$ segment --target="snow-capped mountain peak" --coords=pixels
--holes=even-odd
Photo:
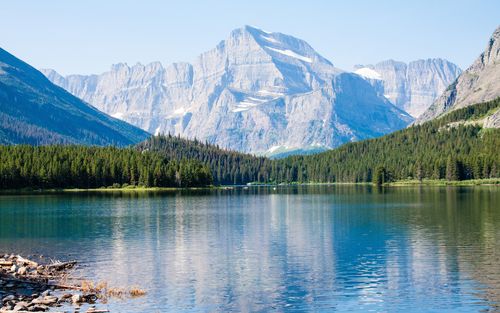
[[[112,114],[153,133],[169,133],[210,142],[226,148],[255,153],[264,152],[275,146],[290,147],[308,147],[318,145],[322,147],[334,147],[346,142],[378,136],[404,127],[413,120],[410,116],[376,93],[369,83],[357,75],[337,69],[303,40],[281,33],[265,31],[254,27],[246,26],[230,32],[229,37],[210,50],[201,54],[193,63],[177,63],[164,67],[157,64],[142,66],[115,66],[108,72],[94,76],[67,76],[54,82],[107,113]],[[50,77],[58,77],[51,72]]]
[[[253,26],[246,26],[236,31],[237,33],[244,32],[248,32],[259,46],[266,50],[272,57],[280,60],[284,58],[288,60],[292,59],[308,63],[318,62],[333,66],[330,61],[329,61],[320,55],[305,41],[287,34],[276,32],[271,32],[260,29]]]

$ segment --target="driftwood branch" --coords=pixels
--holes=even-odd
[[[20,263],[32,266],[33,267],[38,267],[38,263],[27,259],[22,257],[19,255],[17,255],[16,258],[17,263]]]
[[[74,261],[69,261],[71,262],[59,262],[44,266],[46,267],[44,268],[50,269],[59,270],[73,267],[78,262]]]

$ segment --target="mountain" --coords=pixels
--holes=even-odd
[[[407,113],[399,109],[382,96],[377,94],[370,84],[357,75],[337,69],[304,41],[288,35],[268,32],[249,26],[231,31],[230,37],[221,42],[213,49],[200,55],[193,64],[177,63],[164,67],[158,62],[145,65],[138,64],[133,66],[122,64],[113,65],[111,70],[100,75],[72,75],[64,77],[51,70],[44,70],[45,75],[53,82],[105,112],[155,134],[159,133],[180,135],[185,138],[194,138],[234,150],[262,154],[269,153],[275,150],[308,149],[325,149],[335,147],[347,142],[376,137],[403,128],[413,120]]]
[[[169,159],[177,160],[185,158],[199,161],[209,167],[215,184],[229,185],[256,182],[264,183],[301,182],[370,182],[378,180],[434,179],[458,180],[496,178],[500,178],[500,155],[497,150],[500,145],[500,130],[487,124],[488,119],[500,110],[500,98],[493,101],[477,104],[454,111],[440,118],[377,138],[347,144],[325,152],[312,155],[297,155],[275,160],[222,149],[216,146],[196,141],[192,141],[175,136],[154,136],[136,146],[137,150],[157,153]]]
[[[405,129],[376,139],[347,144],[337,149],[320,154],[306,157],[293,157],[285,162],[295,165],[293,172],[305,173],[303,180],[312,181],[335,181],[368,182],[373,181],[377,172],[382,171],[385,180],[404,180],[409,178],[418,179],[440,179],[457,180],[495,178],[500,177],[500,156],[497,149],[500,144],[500,129],[487,129],[482,122],[492,112],[498,112],[500,108],[500,98],[495,101],[473,105],[469,108],[460,109],[450,114],[423,124]]]
[[[383,95],[399,108],[404,110],[414,117],[420,116],[442,93],[461,73],[461,69],[456,65],[446,60],[437,58],[438,59],[430,59],[414,61],[407,63],[390,60],[383,61],[373,65],[355,65],[355,73],[363,77],[369,81],[379,93]]]
[[[488,42],[485,50],[466,71],[461,74],[454,83],[449,86],[445,91],[432,105],[424,114],[417,119],[416,123],[419,124],[437,117],[447,112],[468,106],[480,102],[492,100],[500,96],[500,25],[494,32],[492,36]],[[496,116],[492,117],[490,123],[495,124],[500,124],[500,114],[497,112]]]
[[[29,65],[10,54],[4,50],[0,48],[0,144],[62,144],[127,145],[135,143],[144,139],[148,136],[146,132],[124,122],[106,115],[52,83],[41,73]]]
[[[500,178],[500,155],[497,150],[500,145],[500,129],[487,124],[489,118],[500,111],[500,97],[492,101],[473,105],[453,111],[437,119],[377,138],[348,144],[326,152],[309,156],[294,156],[276,161],[272,167],[273,171],[272,180],[307,182],[372,182],[382,172],[383,180],[430,179],[439,179],[458,180],[496,178]]]

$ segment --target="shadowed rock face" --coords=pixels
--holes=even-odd
[[[355,72],[368,80],[377,91],[388,99],[399,108],[404,110],[414,117],[420,116],[458,76],[461,72],[460,68],[454,64],[444,59],[427,59],[414,61],[407,64],[405,63],[392,60],[383,61],[374,65],[359,65],[355,66]]]
[[[115,117],[123,119],[152,133],[173,133],[188,138],[196,138],[225,147],[246,152],[261,153],[281,147],[289,148],[312,147],[334,147],[346,142],[379,136],[403,128],[413,120],[410,116],[376,93],[369,83],[357,75],[339,70],[304,41],[281,33],[271,33],[252,27],[246,26],[232,32],[228,38],[220,43],[213,49],[200,55],[192,64],[177,63],[164,67],[159,63],[129,66],[122,64],[115,65],[105,74],[88,76],[74,75],[63,77],[51,70],[43,71],[50,80],[103,111]]]
[[[444,113],[478,103],[492,100],[500,96],[500,26],[494,32],[487,44],[485,51],[480,55],[470,67],[459,76],[433,104],[424,114],[417,119],[416,123],[419,124],[437,117]],[[498,114],[489,119],[488,125],[499,125],[496,119],[500,118]]]
[[[122,121],[111,117],[101,112],[92,106],[50,82],[44,75],[26,63],[18,59],[4,50],[0,48],[0,144],[80,144],[103,145],[130,145],[143,140],[149,136],[146,132]]]

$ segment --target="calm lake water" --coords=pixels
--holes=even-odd
[[[82,262],[81,271],[85,276],[105,281],[114,286],[139,286],[148,291],[147,296],[131,300],[114,300],[98,306],[116,312],[413,312],[457,312],[500,311],[500,187],[437,187],[429,188],[407,187],[382,189],[359,186],[299,187],[259,188],[189,192],[185,191],[158,193],[96,193],[0,196],[0,252],[18,251],[24,254],[42,254],[65,260],[76,259]]]

